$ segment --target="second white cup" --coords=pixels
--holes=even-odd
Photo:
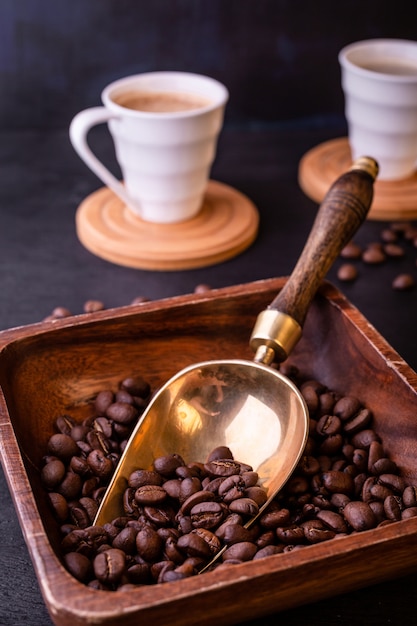
[[[224,111],[229,95],[226,87],[214,79],[196,74],[180,72],[153,72],[126,77],[112,83],[102,91],[103,106],[86,109],[75,116],[70,125],[70,138],[74,149],[96,175],[135,213],[143,220],[158,223],[174,223],[192,218],[199,212],[216,153],[218,136],[223,125]],[[121,168],[123,183],[119,181],[95,155],[88,146],[87,137],[89,131],[93,126],[107,122],[113,138],[117,160]]]
[[[353,160],[362,155],[372,156],[378,161],[380,169],[379,180],[397,180],[411,176],[417,168],[417,41],[391,39],[373,39],[350,44],[340,51],[339,57],[342,73],[342,85],[345,97],[345,113],[348,125],[349,141]]]

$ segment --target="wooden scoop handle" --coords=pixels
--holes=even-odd
[[[251,338],[251,345],[255,351],[262,344],[274,349],[280,361],[285,358],[301,335],[301,331],[311,302],[321,282],[345,245],[349,242],[365,219],[371,206],[373,195],[373,184],[378,172],[378,164],[371,157],[362,157],[353,164],[350,170],[338,178],[329,190],[321,204],[309,236],[297,263],[287,282],[265,312],[261,313]],[[288,345],[283,345],[281,340],[282,326],[286,327],[282,334],[288,335]],[[287,343],[287,338],[283,337],[283,343]],[[279,312],[278,318],[273,312]]]

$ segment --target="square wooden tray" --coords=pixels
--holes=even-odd
[[[257,314],[266,307],[286,281],[275,279],[137,305],[2,331],[0,335],[0,388],[1,460],[46,605],[55,624],[65,626],[96,624],[107,626],[127,626],[138,624],[199,626],[234,624],[409,573],[417,569],[417,517],[335,540],[175,582],[113,593],[90,589],[75,580],[63,567],[56,551],[59,542],[57,526],[49,510],[39,476],[39,469],[56,416],[66,411],[82,418],[89,400],[104,387],[116,387],[119,381],[132,374],[143,374],[155,388],[185,366],[204,360],[235,357],[253,359],[248,343]],[[387,453],[398,464],[407,482],[417,484],[417,375],[362,316],[332,285],[325,283],[311,306],[302,338],[290,359],[307,375],[342,393],[357,395],[374,413],[374,429],[382,438]]]

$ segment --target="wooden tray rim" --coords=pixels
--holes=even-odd
[[[265,606],[270,613],[272,605],[278,610],[295,606],[286,600],[283,591],[290,582],[300,576],[300,587],[306,571],[323,561],[329,563],[361,554],[354,582],[346,581],[341,591],[340,582],[334,581],[312,597],[308,592],[300,596],[300,604],[305,603],[386,579],[387,575],[383,570],[373,572],[370,581],[366,553],[373,555],[381,545],[401,548],[417,544],[417,518],[402,521],[391,525],[321,544],[306,547],[301,550],[235,566],[230,577],[230,570],[217,571],[182,581],[125,592],[114,592],[113,601],[108,609],[97,608],[100,598],[107,597],[101,592],[87,588],[72,577],[61,564],[50,544],[37,509],[34,497],[19,451],[19,446],[8,414],[4,395],[0,388],[0,425],[4,436],[0,440],[0,455],[26,543],[33,562],[43,596],[54,620],[64,617],[75,624],[107,622],[106,620],[139,613],[156,619],[163,616],[166,609],[175,610],[190,603],[195,606],[210,602],[211,621],[216,608],[212,606],[212,593],[218,594],[220,610],[217,620],[219,624],[232,623],[232,616],[222,605],[222,597],[232,593],[240,593],[245,585],[265,587],[273,579],[279,581],[282,589],[277,591],[275,600]],[[227,287],[201,294],[191,294],[135,305],[8,329],[0,332],[0,354],[17,342],[65,328],[99,323],[103,320],[137,316],[164,308],[188,306],[203,301],[281,289],[286,279],[280,278]],[[362,332],[386,361],[413,390],[417,390],[417,378],[415,373],[352,304],[332,284],[325,282],[319,292]],[[416,556],[403,570],[399,561],[395,569],[402,575],[417,567],[417,550]],[[247,609],[247,619],[262,614],[262,607]],[[186,615],[183,620],[174,623],[192,624]],[[3,441],[9,442],[6,450]]]

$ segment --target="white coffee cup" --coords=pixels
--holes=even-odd
[[[226,87],[214,79],[196,74],[180,72],[154,72],[130,76],[116,81],[107,86],[102,93],[103,106],[86,109],[75,116],[70,125],[70,140],[79,155],[96,175],[135,213],[143,220],[158,223],[172,223],[190,219],[199,212],[216,152],[218,136],[223,124],[224,110],[229,95]],[[108,123],[109,130],[113,138],[117,160],[122,173],[123,183],[119,181],[95,155],[88,146],[87,135],[91,127],[104,122]]]
[[[378,161],[380,168],[379,180],[397,180],[412,176],[417,166],[417,41],[393,39],[374,39],[353,43],[343,48],[338,55],[342,73],[342,83],[345,99],[345,114],[348,125],[348,135],[353,159],[365,154],[373,157]]]

